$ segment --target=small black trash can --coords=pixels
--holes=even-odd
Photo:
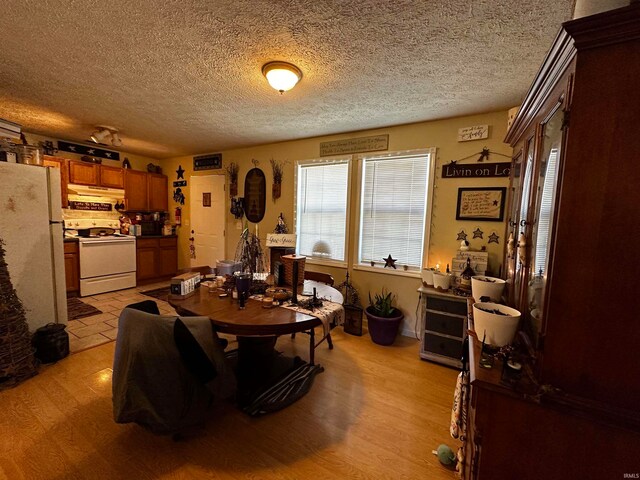
[[[33,337],[33,345],[36,349],[35,356],[43,363],[53,363],[69,355],[69,334],[65,331],[66,325],[62,324],[50,323],[37,329]]]

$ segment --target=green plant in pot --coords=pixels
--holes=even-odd
[[[402,312],[397,308],[392,305],[396,297],[392,292],[386,292],[384,287],[380,293],[376,293],[373,298],[369,292],[369,306],[364,310],[367,317],[369,333],[374,343],[381,345],[391,345],[395,340],[400,325],[404,316]]]

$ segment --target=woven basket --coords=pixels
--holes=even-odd
[[[281,261],[283,265],[284,269],[284,281],[285,285],[293,286],[293,266],[294,262],[298,262],[298,285],[302,285],[304,282],[304,276],[306,257],[304,256],[298,256],[294,255],[285,255],[281,257]]]

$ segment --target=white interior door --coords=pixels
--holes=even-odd
[[[208,176],[190,176],[190,185],[191,235],[195,248],[195,258],[191,258],[191,267],[208,265],[215,268],[217,260],[225,260],[225,175],[210,175]]]

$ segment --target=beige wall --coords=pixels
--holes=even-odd
[[[470,179],[441,179],[442,165],[480,151],[485,146],[494,152],[511,155],[511,148],[502,142],[506,133],[507,111],[490,113],[358,132],[277,143],[222,152],[224,167],[233,161],[240,165],[238,196],[243,197],[244,176],[253,166],[252,159],[256,159],[267,177],[267,207],[265,216],[259,227],[259,236],[264,247],[266,235],[275,229],[278,214],[282,212],[289,227],[293,232],[294,184],[294,165],[297,160],[319,158],[319,142],[379,134],[389,134],[389,151],[437,147],[437,155],[431,236],[428,252],[428,265],[441,264],[443,271],[458,249],[457,232],[463,229],[469,234],[472,249],[479,249],[486,244],[489,254],[489,267],[494,273],[500,269],[504,240],[505,222],[455,221],[458,187],[508,186],[508,178]],[[397,294],[398,305],[405,314],[404,333],[409,334],[415,328],[415,313],[418,296],[416,290],[420,285],[419,278],[393,275],[384,272],[352,271],[352,279],[362,298],[366,298],[369,292],[378,291],[384,286]],[[162,160],[162,167],[172,183],[176,178],[175,171],[181,164],[188,182],[191,175],[224,174],[224,170],[212,170],[194,173],[192,156]],[[184,267],[189,265],[188,251],[189,223],[189,185],[183,189],[187,198],[182,210],[183,225],[179,230],[179,266]],[[233,258],[241,230],[241,224],[229,212],[230,205],[227,197],[226,232],[226,246],[227,258]],[[272,172],[269,162],[271,158],[289,162],[285,168],[281,198],[274,202],[271,197]],[[457,132],[459,128],[481,124],[490,124],[489,139],[457,143]],[[337,284],[344,280],[346,269],[313,266],[309,269],[328,271],[333,274]],[[355,207],[351,213],[351,239],[348,253],[352,256],[355,237]],[[500,236],[500,244],[487,244],[487,236],[494,231]],[[484,240],[472,239],[471,231],[478,227],[485,232]],[[509,158],[493,155],[490,162],[507,162]],[[169,191],[171,218],[176,205]],[[475,157],[462,162],[475,164]],[[249,224],[254,232],[255,225]]]
[[[120,154],[120,161],[106,159],[102,159],[102,164],[117,167],[122,167],[122,162],[125,157],[129,159],[132,169],[146,171],[146,167],[148,163],[153,163],[157,165],[161,164],[160,160],[129,153],[118,150]],[[48,137],[28,132],[24,132],[26,139],[30,145],[38,145],[39,142],[49,141],[53,141],[56,147],[59,139],[65,141],[67,140]],[[59,157],[75,160],[80,160],[82,155],[69,152],[58,151],[55,155]],[[117,151],[107,146],[97,145],[90,142],[82,142],[68,141],[71,143],[76,143],[93,146],[103,149]]]

